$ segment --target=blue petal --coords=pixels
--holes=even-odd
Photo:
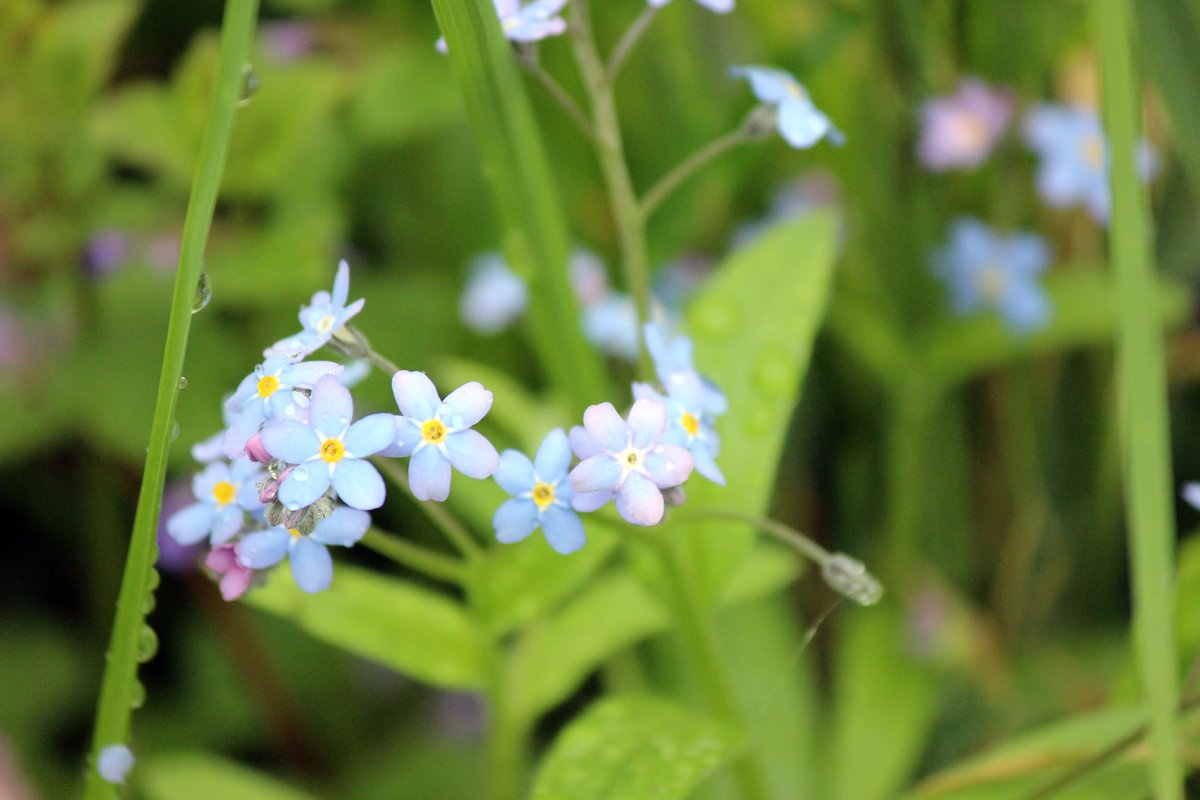
[[[597,510],[605,505],[613,499],[615,492],[612,490],[605,490],[596,492],[586,493],[572,492],[571,503],[572,507],[577,511],[582,512],[591,512]]]
[[[217,508],[214,516],[211,543],[215,545],[223,544],[240,531],[244,522],[244,512],[241,506],[233,504]]]
[[[248,405],[233,421],[222,438],[221,446],[226,457],[232,459],[237,457],[244,452],[245,444],[257,432],[264,419],[263,405],[257,402]]]
[[[494,334],[506,328],[523,313],[528,304],[528,290],[524,280],[511,271],[502,257],[493,253],[478,258],[472,265],[466,288],[460,300],[459,309],[461,319],[475,331],[484,334]]]
[[[321,442],[316,432],[309,426],[294,420],[275,420],[268,423],[261,432],[263,445],[270,455],[292,464],[297,464],[316,454],[320,448]]]
[[[691,450],[696,471],[712,482],[722,486],[726,485],[725,477],[715,461],[707,443],[698,441]]]
[[[1007,323],[1018,333],[1028,333],[1040,328],[1048,322],[1051,310],[1049,302],[1038,286],[1013,285],[1001,300],[1001,310]]]
[[[799,87],[794,78],[786,72],[777,69],[754,66],[738,66],[730,69],[731,74],[749,81],[753,92],[758,99],[765,103],[776,104],[791,96],[794,87]]]
[[[449,462],[436,447],[424,447],[411,458],[409,465],[409,475],[410,487],[415,497],[420,500],[444,501],[448,497],[451,481],[451,467]]]
[[[393,442],[378,453],[387,457],[404,457],[412,455],[416,448],[423,440],[422,423],[414,419],[393,414],[394,430],[394,437]]]
[[[634,471],[628,475],[616,494],[616,507],[621,517],[633,524],[646,526],[658,524],[662,519],[664,511],[664,502],[661,492],[650,479]]]
[[[222,462],[212,462],[192,478],[192,491],[197,500],[203,502],[211,502],[213,498],[213,489],[218,482],[229,481],[230,477],[228,465]]]
[[[554,482],[566,474],[571,460],[571,447],[567,434],[560,428],[556,428],[548,433],[538,450],[534,463],[534,469],[537,475],[545,482]]]
[[[360,420],[352,425],[343,440],[347,453],[355,457],[360,458],[374,454],[388,447],[396,437],[395,415],[379,413],[371,415]]]
[[[1183,499],[1196,509],[1200,510],[1200,483],[1194,482],[1189,482],[1183,486],[1181,493]]]
[[[348,262],[344,259],[339,261],[338,269],[336,274],[331,297],[331,303],[334,308],[341,309],[345,307],[348,296],[349,284],[350,276]]]
[[[167,533],[179,544],[185,546],[196,544],[209,536],[212,530],[216,507],[213,503],[203,502],[188,506],[173,514],[167,521]]]
[[[538,516],[536,504],[532,500],[514,498],[506,501],[498,508],[494,515],[493,524],[497,540],[503,543],[512,543],[523,540],[534,530],[538,527]]]
[[[489,411],[493,402],[493,394],[477,382],[469,382],[451,392],[440,405],[439,410],[441,419],[452,429],[462,429],[471,427],[480,421]]]
[[[506,450],[500,455],[498,466],[493,476],[498,485],[509,494],[514,496],[532,490],[535,482],[534,468],[528,457],[516,450]]]
[[[236,545],[236,555],[241,564],[252,569],[262,569],[272,566],[282,560],[288,551],[291,535],[288,531],[277,528],[249,534]]]
[[[403,415],[422,422],[433,417],[441,401],[433,384],[425,373],[401,370],[392,376],[393,393],[398,406]]]
[[[557,552],[561,554],[570,554],[582,548],[586,541],[586,537],[582,523],[575,512],[555,506],[550,506],[543,512],[541,522],[545,537],[550,546]]]
[[[323,462],[315,461],[298,466],[282,480],[278,495],[278,500],[292,511],[312,504],[330,487],[330,476],[328,468]]]
[[[583,427],[573,426],[569,434],[569,442],[574,453],[581,461],[593,456],[603,454],[605,450]]]
[[[322,544],[349,547],[358,542],[370,526],[371,518],[367,512],[339,505],[329,516],[319,522],[311,535],[312,539]]]
[[[693,459],[691,454],[685,449],[676,445],[664,444],[648,453],[645,458],[645,466],[651,480],[660,488],[666,488],[679,485],[686,481],[693,468]]]
[[[636,401],[629,414],[628,428],[631,434],[632,444],[638,448],[646,448],[659,440],[666,428],[667,420],[666,409],[663,403],[655,400],[643,398]]]
[[[337,464],[332,476],[332,483],[340,499],[348,506],[365,511],[378,508],[383,504],[386,494],[386,490],[382,479],[375,467],[368,462],[356,459],[344,459]]]
[[[325,375],[340,375],[344,369],[341,365],[331,361],[308,361],[291,364],[282,370],[279,375],[281,383],[290,387],[298,386],[308,388],[312,387]]]
[[[493,445],[481,434],[476,431],[468,429],[449,434],[444,441],[446,455],[453,467],[466,476],[477,479],[484,479],[491,476],[496,470],[499,457]]]
[[[622,467],[613,457],[606,455],[600,455],[584,460],[570,472],[570,483],[572,492],[585,494],[615,489],[622,473]]]
[[[315,593],[328,589],[332,582],[333,568],[332,559],[326,547],[308,537],[302,537],[292,544],[289,562],[293,577],[301,590],[307,593]]]
[[[791,146],[802,149],[811,147],[827,134],[831,127],[829,119],[807,99],[792,98],[780,104],[779,109],[778,124],[781,135]]]
[[[311,417],[315,430],[326,439],[341,436],[350,424],[353,414],[353,401],[350,393],[335,376],[326,375],[319,380],[312,391],[311,404]]]

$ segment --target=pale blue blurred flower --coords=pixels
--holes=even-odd
[[[916,152],[921,162],[929,170],[940,171],[954,168],[971,169],[981,164],[991,153],[997,141],[1009,124],[1013,111],[1013,100],[1010,92],[1002,89],[993,89],[975,77],[961,80],[954,94],[925,102],[920,109],[921,130]]]
[[[493,399],[492,393],[477,382],[469,382],[455,390],[442,400],[430,379],[423,372],[399,371],[392,378],[393,393],[402,415],[393,417],[395,434],[393,442],[381,455],[397,457],[412,456],[409,466],[410,489],[417,499],[442,502],[448,497],[451,483],[451,467],[472,478],[485,479],[495,472],[500,459],[493,445],[472,427],[489,412]]]
[[[559,15],[568,0],[535,0],[523,6],[519,0],[493,0],[503,33],[510,42],[534,42],[548,37],[562,34],[566,29],[566,22]],[[436,45],[439,52],[447,53],[447,46],[444,38],[440,38]]]
[[[844,136],[814,104],[807,90],[789,73],[777,69],[754,66],[740,66],[730,69],[732,75],[747,80],[757,98],[763,103],[774,107],[776,111],[776,125],[781,135],[792,147],[802,149],[811,147],[823,138],[828,138],[831,143],[838,145],[844,143]]]
[[[511,543],[523,540],[540,526],[550,546],[559,553],[568,554],[579,550],[585,543],[584,527],[572,507],[572,495],[568,477],[571,449],[566,433],[561,429],[554,429],[544,439],[533,461],[519,451],[507,450],[501,454],[498,467],[493,477],[500,486],[513,497],[498,508],[493,520],[496,537],[501,543]]]
[[[1195,509],[1200,510],[1200,483],[1196,482],[1189,482],[1184,485],[1181,494],[1184,500]]]
[[[123,744],[114,744],[103,747],[99,752],[96,766],[97,772],[103,780],[110,784],[119,785],[124,784],[127,776],[135,764],[136,759],[129,747]]]
[[[1048,266],[1050,255],[1044,240],[1032,234],[998,235],[980,221],[961,217],[952,224],[949,242],[934,253],[933,268],[948,288],[952,308],[959,314],[971,314],[982,308],[997,309],[1011,330],[1022,335],[1046,325],[1053,309],[1038,279]]]
[[[332,375],[325,375],[317,381],[312,391],[309,424],[291,419],[273,419],[261,431],[262,444],[270,455],[296,467],[280,482],[278,500],[292,511],[312,504],[332,486],[337,495],[346,505],[362,510],[378,508],[385,500],[385,488],[378,471],[365,459],[385,449],[393,439],[394,425],[390,414],[373,414],[353,423],[353,401],[349,391]]]
[[[627,295],[617,292],[612,292],[602,301],[584,309],[582,316],[582,326],[587,339],[607,354],[631,361],[638,357],[637,314],[633,299]]]
[[[303,396],[293,392],[297,389],[311,390],[318,380],[325,375],[338,376],[344,368],[335,362],[319,361],[296,363],[283,355],[269,358],[241,381],[234,393],[224,404],[224,411],[231,420],[222,440],[222,447],[227,458],[235,458],[243,452],[247,441],[256,434],[266,421],[274,419],[290,419],[306,422],[308,410]]]
[[[227,541],[242,530],[247,512],[253,513],[262,507],[255,484],[266,476],[261,467],[242,457],[229,464],[222,462],[210,463],[193,478],[192,489],[196,502],[168,517],[167,532],[175,541],[184,546],[196,544],[206,539],[216,546]]]
[[[733,10],[735,4],[735,0],[697,0],[698,3],[716,13],[727,13]],[[664,6],[672,0],[648,0],[648,4],[653,7],[659,8]]]
[[[653,360],[658,377],[668,393],[672,394],[672,388],[684,383],[689,385],[678,390],[682,392],[689,392],[693,375],[701,387],[702,395],[699,401],[699,412],[710,420],[728,411],[728,401],[722,390],[695,369],[693,361],[693,342],[684,335],[669,336],[663,324],[647,323],[643,329],[647,348]]]
[[[361,298],[347,306],[350,276],[348,262],[341,260],[336,274],[332,294],[322,290],[313,295],[310,304],[301,308],[299,315],[302,331],[296,335],[280,341],[263,352],[266,358],[281,356],[294,360],[302,359],[328,342],[334,334],[361,310],[365,301]]]
[[[367,512],[339,505],[330,515],[317,523],[311,535],[303,536],[295,529],[274,528],[249,534],[236,546],[236,559],[243,567],[255,570],[267,569],[288,557],[293,577],[301,590],[307,593],[317,593],[330,587],[333,574],[333,563],[326,546],[351,547],[360,540],[370,526],[370,516]]]
[[[661,521],[664,511],[662,490],[681,485],[693,470],[693,458],[685,448],[662,441],[667,425],[667,410],[663,403],[643,397],[635,402],[626,422],[609,402],[591,406],[584,412],[584,426],[572,428],[569,442],[581,461],[569,474],[575,510],[593,511],[614,499],[619,514],[626,520],[636,525],[655,525]]]
[[[459,304],[460,318],[468,327],[478,333],[488,335],[498,333],[506,329],[525,312],[528,302],[528,290],[524,280],[513,272],[499,253],[489,253],[476,258],[469,267],[467,283]]]

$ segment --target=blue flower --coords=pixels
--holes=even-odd
[[[489,412],[493,399],[492,393],[476,381],[464,384],[442,400],[432,382],[422,372],[400,371],[393,376],[392,389],[402,416],[395,417],[395,442],[382,453],[388,456],[412,456],[409,466],[410,488],[417,499],[443,501],[448,497],[451,481],[451,467],[472,478],[484,479],[492,475],[497,468],[499,457],[493,445],[472,427]]]
[[[509,268],[503,257],[494,252],[476,258],[469,268],[467,284],[459,303],[460,318],[470,328],[480,334],[494,334],[504,330],[523,314],[528,304],[528,290],[524,281]]]
[[[585,337],[602,351],[610,355],[630,361],[636,360],[638,353],[637,322],[637,312],[632,298],[622,293],[612,292],[603,300],[585,308],[582,317],[582,325]]]
[[[264,357],[282,356],[292,360],[302,359],[325,344],[353,317],[359,313],[365,302],[362,298],[347,306],[350,276],[348,263],[343,259],[339,264],[332,293],[319,291],[312,296],[310,305],[302,307],[299,315],[302,331],[296,335],[280,341],[264,351]]]
[[[236,547],[237,561],[246,568],[257,570],[268,568],[288,557],[293,577],[301,590],[307,593],[317,593],[331,586],[333,567],[327,546],[350,547],[360,540],[370,526],[370,515],[365,511],[339,506],[327,517],[318,522],[311,535],[303,536],[294,529],[273,528],[249,534]]]
[[[225,402],[224,412],[231,421],[222,439],[222,447],[226,456],[232,459],[243,453],[247,442],[267,420],[289,418],[302,421],[306,419],[307,408],[297,403],[292,390],[299,389],[310,390],[320,378],[326,375],[339,375],[343,368],[336,363],[324,361],[296,363],[283,356],[275,356],[268,359],[242,380],[234,394]]]
[[[566,22],[558,15],[568,0],[535,0],[522,7],[519,0],[493,0],[503,33],[510,42],[534,42],[548,37],[562,34],[566,29]],[[442,38],[435,44],[439,52],[447,52],[446,41]]]
[[[346,505],[363,510],[378,508],[386,497],[383,482],[375,467],[363,459],[384,449],[392,441],[394,426],[391,414],[377,414],[366,417],[352,424],[353,402],[349,391],[331,374],[319,379],[311,393],[310,424],[290,419],[275,419],[266,424],[261,433],[262,444],[271,456],[296,466],[279,484],[278,499],[291,511],[313,504],[332,485],[337,495]]]
[[[686,383],[690,384],[693,375],[702,388],[702,397],[700,401],[698,411],[710,420],[728,412],[728,401],[722,390],[695,370],[693,362],[693,344],[687,336],[668,337],[663,327],[653,323],[647,323],[643,329],[647,348],[652,358],[658,376],[669,395],[673,395],[673,385]],[[680,386],[677,391],[690,391],[690,386]]]
[[[970,314],[984,307],[996,308],[1011,330],[1020,333],[1028,333],[1046,324],[1050,316],[1051,306],[1038,279],[1049,263],[1049,250],[1040,238],[1031,234],[1000,236],[978,220],[961,218],[952,225],[949,243],[934,253],[934,272],[947,284],[952,307],[958,314]]]
[[[735,5],[735,0],[697,0],[700,4],[717,13],[727,13],[733,9]],[[658,8],[665,6],[671,0],[648,0],[649,5],[653,7]]]
[[[219,545],[236,535],[244,525],[246,512],[255,512],[263,507],[254,484],[266,476],[260,467],[243,457],[228,464],[221,462],[210,463],[193,478],[192,490],[197,502],[181,509],[169,518],[166,525],[168,534],[181,545],[189,546],[207,539],[214,545]]]
[[[500,505],[494,516],[493,523],[498,542],[507,543],[521,541],[540,526],[550,546],[562,555],[578,551],[585,543],[584,527],[571,505],[572,495],[568,478],[571,450],[567,435],[562,429],[554,429],[546,436],[533,462],[525,455],[515,450],[507,450],[502,454],[494,477],[497,483],[514,498]]]
[[[618,513],[629,522],[639,525],[654,525],[661,521],[664,511],[663,489],[681,485],[693,470],[693,458],[686,449],[663,441],[667,423],[667,408],[655,399],[642,398],[634,403],[626,422],[609,402],[591,406],[584,413],[584,426],[572,428],[569,442],[581,461],[569,474],[573,505],[577,511],[594,511],[615,498]]]
[[[1200,483],[1196,482],[1188,482],[1182,488],[1181,495],[1185,501],[1195,509],[1200,510]]]
[[[1099,118],[1094,110],[1085,107],[1039,104],[1026,117],[1024,130],[1026,142],[1041,158],[1036,181],[1042,197],[1051,207],[1062,208],[1083,204],[1097,222],[1107,224],[1111,209],[1108,173],[1110,160],[1109,147]],[[1153,173],[1155,157],[1148,145],[1141,143],[1136,154],[1139,171],[1145,181]]]
[[[695,470],[716,484],[725,485],[725,477],[714,459],[719,453],[719,438],[711,423],[712,415],[704,413],[706,388],[696,372],[675,372],[670,375],[671,380],[665,384],[668,393],[665,397],[648,384],[634,382],[632,395],[637,399],[647,398],[661,403],[665,406],[667,415],[667,427],[662,441],[683,447],[692,454]]]
[[[789,73],[777,69],[753,66],[732,67],[731,74],[749,81],[753,92],[762,103],[772,106],[776,109],[776,124],[781,135],[793,148],[804,149],[811,147],[823,138],[828,138],[832,144],[843,144],[844,136],[813,103],[806,89]]]

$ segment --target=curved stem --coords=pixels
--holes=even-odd
[[[465,570],[462,564],[437,552],[405,540],[377,528],[371,528],[361,540],[362,545],[402,566],[412,569],[435,579],[461,586],[466,580]]]
[[[419,501],[412,494],[407,474],[400,466],[391,459],[380,457],[372,457],[371,461],[385,477],[402,489],[434,524],[463,555],[469,558],[474,558],[480,556],[481,548],[467,528],[439,503]]]
[[[372,349],[367,348],[366,355],[371,364],[388,376],[389,378],[401,370],[396,364]]]
[[[604,73],[605,81],[610,85],[614,83],[616,78],[628,57],[653,21],[658,11],[658,7],[647,5],[627,30],[610,54],[608,64]]]
[[[527,72],[535,78],[576,124],[585,135],[597,145],[601,144],[594,125],[581,108],[559,82],[536,62],[522,62]]]
[[[188,204],[148,450],[135,517],[105,668],[91,748],[92,767],[87,772],[84,797],[88,800],[108,800],[115,797],[115,787],[102,779],[93,767],[101,750],[108,745],[125,743],[129,737],[131,708],[136,680],[138,642],[145,620],[146,597],[151,588],[155,555],[155,531],[160,513],[170,440],[195,297],[225,161],[257,15],[258,0],[228,0],[222,25],[218,66],[211,107],[201,144],[199,160]]]
[[[643,219],[648,219],[665,199],[684,182],[705,166],[721,155],[741,145],[753,141],[745,124],[714,140],[691,155],[655,184],[645,195],[640,204],[640,213]]]

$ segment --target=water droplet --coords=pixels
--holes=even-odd
[[[155,591],[161,585],[161,574],[155,569],[151,569],[147,579],[146,591],[151,592]]]
[[[179,437],[180,433],[180,427],[178,421],[174,421],[169,436],[169,441],[173,442]]]
[[[239,94],[238,107],[243,107],[247,105],[256,93],[260,85],[260,80],[258,75],[252,65],[247,64],[242,67],[242,79]]]
[[[210,302],[212,295],[211,284],[206,272],[201,272],[195,290],[192,309],[192,313],[195,314],[204,309]]]
[[[347,416],[343,415],[338,417],[338,425],[346,425],[349,423],[349,419]]]
[[[146,693],[144,685],[140,681],[135,679],[131,687],[130,700],[130,707],[135,710],[140,708],[144,705],[146,698]]]
[[[291,474],[294,480],[298,482],[306,482],[309,476],[306,468],[302,467],[296,467]]]
[[[136,656],[138,663],[144,663],[152,659],[157,652],[159,644],[158,637],[154,629],[147,625],[142,627],[137,644]]]
[[[183,389],[187,387],[188,383],[186,376],[181,376],[178,382],[178,388]]]
[[[722,337],[733,333],[740,323],[740,314],[738,308],[728,301],[714,297],[710,297],[695,306],[691,315],[697,331],[713,338]]]
[[[153,612],[156,607],[156,597],[153,592],[149,592],[146,596],[143,602],[142,611],[143,615],[148,615]]]
[[[298,503],[291,503],[286,506],[289,511],[298,511],[300,507]]]
[[[775,393],[789,392],[794,386],[796,381],[796,372],[794,360],[782,346],[770,345],[761,354],[755,364],[753,372],[753,380],[760,389]]]
[[[449,419],[450,427],[458,429],[459,428],[463,428],[465,420],[461,414],[455,414]]]
[[[776,424],[776,415],[774,407],[770,405],[758,405],[745,416],[745,428],[748,433],[755,436],[763,436],[770,432]]]
[[[288,416],[294,416],[296,412],[296,406],[290,404],[284,408],[284,414]]]
[[[323,412],[320,416],[321,420],[324,421],[328,420],[330,416],[329,412]]]

